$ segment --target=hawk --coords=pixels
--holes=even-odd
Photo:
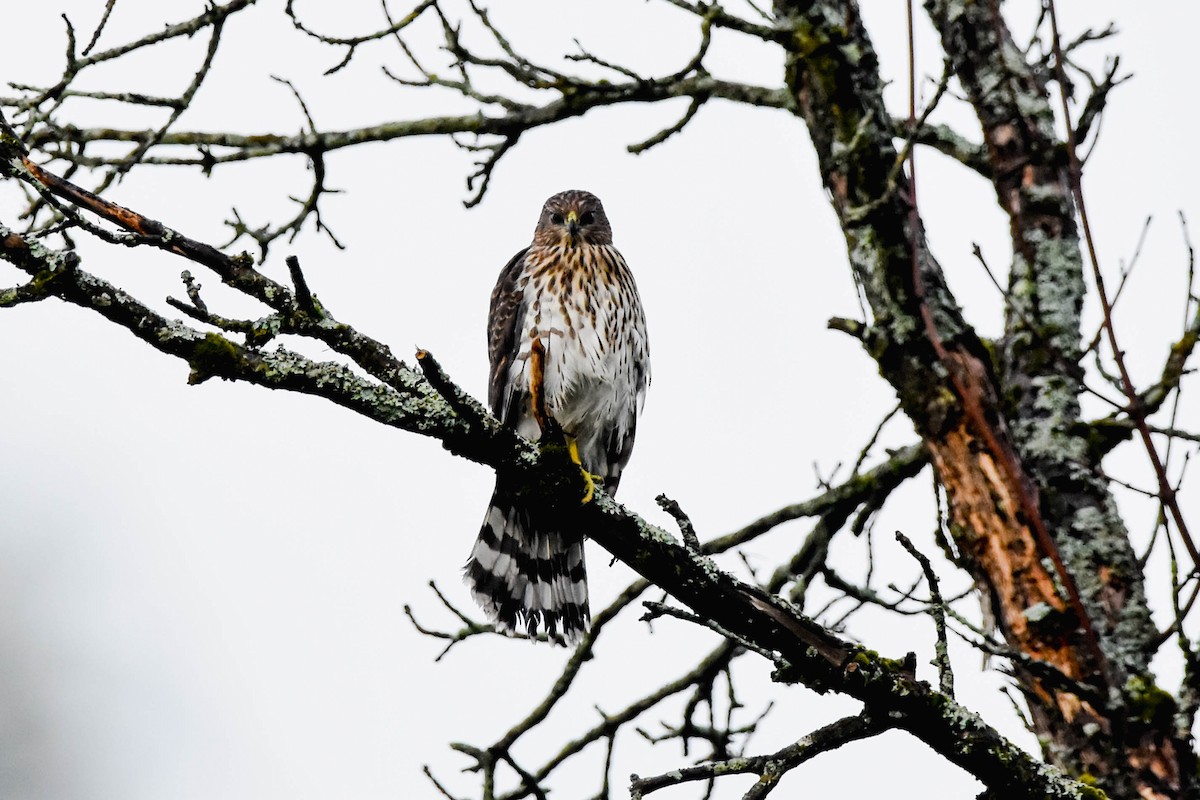
[[[614,494],[632,450],[637,420],[651,375],[644,313],[632,273],[613,243],[610,225],[600,200],[589,192],[574,190],[553,195],[543,206],[530,246],[516,254],[502,270],[491,297],[488,331],[490,369],[489,402],[493,414],[528,440],[538,440],[547,424],[557,424],[565,436],[571,454],[590,481],[583,503],[591,499],[591,481],[600,481],[606,493]],[[512,633],[520,622],[532,638],[542,630],[550,641],[573,645],[583,636],[590,620],[582,533],[555,525],[553,515],[520,500],[518,487],[499,477],[480,532],[464,571],[472,596],[499,630]]]

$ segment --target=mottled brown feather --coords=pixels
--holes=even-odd
[[[491,296],[488,333],[490,370],[489,393],[489,404],[493,413],[504,421],[506,397],[508,366],[518,357],[520,340],[519,333],[524,321],[524,307],[522,301],[522,289],[519,285],[519,280],[524,268],[524,260],[529,248],[525,248],[513,256],[501,272]]]

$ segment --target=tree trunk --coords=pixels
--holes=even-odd
[[[1046,82],[1015,47],[1000,14],[991,3],[927,2],[928,11],[983,126],[989,165],[1000,204],[1010,215],[1015,256],[1009,287],[1011,309],[997,364],[963,318],[924,239],[907,178],[900,169],[873,48],[852,3],[844,14],[825,5],[780,0],[775,9],[796,31],[787,79],[810,133],[848,245],[851,265],[875,316],[863,340],[930,449],[932,462],[949,500],[951,531],[962,562],[982,586],[1007,644],[1024,655],[1013,671],[1031,711],[1031,722],[1050,762],[1118,797],[1175,798],[1196,795],[1195,763],[1189,733],[1175,730],[1173,699],[1156,687],[1149,666],[1155,638],[1134,553],[1087,439],[1088,427],[1080,417],[1080,315],[1084,286],[1064,145],[1055,138]]]

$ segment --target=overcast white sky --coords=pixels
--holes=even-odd
[[[491,491],[492,474],[419,437],[384,428],[315,399],[215,381],[188,388],[187,369],[85,311],[46,301],[0,312],[0,795],[12,798],[290,798],[431,796],[420,766],[428,764],[461,795],[478,785],[448,741],[486,746],[538,703],[566,657],[564,651],[496,639],[475,639],[433,665],[439,645],[417,634],[401,611],[407,602],[427,625],[453,625],[426,585],[432,579],[467,609],[459,574]],[[564,188],[587,188],[604,199],[619,246],[635,271],[648,314],[655,376],[620,499],[649,518],[664,521],[652,498],[664,491],[687,509],[705,539],[816,492],[815,474],[852,460],[894,398],[855,342],[824,327],[828,316],[859,316],[839,230],[825,198],[803,124],[784,113],[711,103],[684,133],[640,158],[624,152],[681,114],[681,104],[608,110],[527,135],[496,171],[490,196],[472,212],[462,209],[469,159],[445,140],[405,140],[332,155],[324,218],[348,249],[309,233],[274,250],[266,271],[282,278],[284,255],[299,254],[313,289],[334,314],[406,354],[425,346],[475,396],[485,396],[487,295],[501,266],[528,241],[543,199]],[[1122,34],[1092,52],[1117,54],[1137,78],[1116,92],[1085,181],[1103,264],[1114,277],[1149,214],[1156,219],[1117,319],[1137,380],[1151,379],[1181,322],[1186,263],[1176,211],[1200,221],[1194,97],[1196,6],[1061,1],[1066,35],[1116,20]],[[212,75],[179,128],[291,133],[304,125],[292,96],[270,74],[295,82],[320,128],[335,129],[462,110],[454,97],[404,91],[380,78],[378,64],[404,69],[394,46],[365,51],[332,79],[320,75],[341,56],[306,39],[281,17],[281,2],[264,3],[232,19]],[[546,0],[499,7],[494,14],[526,52],[548,57],[570,51],[572,36],[608,59],[660,74],[684,64],[697,40],[694,21],[661,2],[557,3]],[[308,184],[302,158],[219,169],[209,181],[188,170],[137,170],[112,197],[204,241],[223,242],[232,205],[253,223],[281,220]],[[977,241],[995,270],[1007,267],[1007,226],[984,182],[938,156],[921,153],[921,203],[932,246],[968,314],[985,336],[999,332],[1000,301],[970,254]],[[648,637],[633,608],[581,677],[582,695],[517,752],[529,765],[596,722],[595,703],[610,711],[681,673],[716,641],[665,621]],[[925,796],[934,779],[942,797],[974,797],[979,785],[907,737],[895,733],[818,760],[788,779],[815,794]],[[93,0],[54,0],[7,9],[0,81],[50,84],[62,68],[63,12],[89,33],[103,5]],[[82,240],[83,265],[153,303],[182,292],[177,275],[191,265],[163,254],[101,247]],[[205,42],[183,42],[95,74],[87,88],[174,95],[186,85]],[[928,475],[899,491],[879,522],[880,564],[902,581],[913,571],[889,535],[900,527],[933,555]],[[770,751],[856,706],[798,688],[774,693],[776,708],[749,749]],[[740,36],[718,35],[707,66],[719,76],[778,86],[780,56]],[[900,0],[863,2],[897,111],[904,105],[904,25]],[[120,0],[100,46],[111,46],[195,13],[201,3]],[[959,650],[960,697],[1030,748],[993,675],[977,675],[978,656]],[[929,621],[895,624],[864,614],[851,632],[889,656],[915,648],[929,678]],[[297,4],[314,26],[344,36],[379,26],[377,2],[346,0],[331,7]],[[618,741],[614,781],[687,763],[674,746],[651,749],[630,735]],[[109,105],[76,104],[76,123],[134,127],[158,119]],[[594,794],[603,753],[596,749],[557,785],[556,798]],[[589,551],[595,606],[625,587],[632,574]],[[767,566],[808,530],[800,521],[749,549],[750,563]],[[750,715],[772,691],[764,664],[742,664]],[[1128,447],[1107,466],[1113,473],[1148,485],[1138,452]],[[233,316],[250,308],[201,274],[212,309]],[[940,73],[941,52],[923,20],[917,48],[924,73]],[[838,568],[861,578],[862,542],[838,542]],[[1127,499],[1130,524],[1144,542],[1154,509]],[[947,100],[941,117],[979,138],[963,105]],[[0,191],[0,222],[14,224],[15,195]],[[889,427],[886,445],[915,438],[904,420]],[[428,25],[412,35],[431,49],[439,32]],[[18,273],[0,265],[0,286],[18,283]],[[1200,505],[1186,492],[1185,509],[1195,519]],[[1190,396],[1183,415],[1200,419]]]

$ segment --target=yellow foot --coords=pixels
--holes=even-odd
[[[593,500],[595,492],[595,476],[585,470],[580,469],[587,485],[585,493],[581,500],[581,504],[587,504]]]
[[[577,442],[574,437],[566,436],[567,440],[570,458],[576,464],[580,466],[580,469],[587,485],[586,491],[581,501],[582,505],[590,502],[594,499],[595,489],[597,484],[603,485],[604,481],[604,476],[592,473],[586,470],[583,466],[579,455]]]

